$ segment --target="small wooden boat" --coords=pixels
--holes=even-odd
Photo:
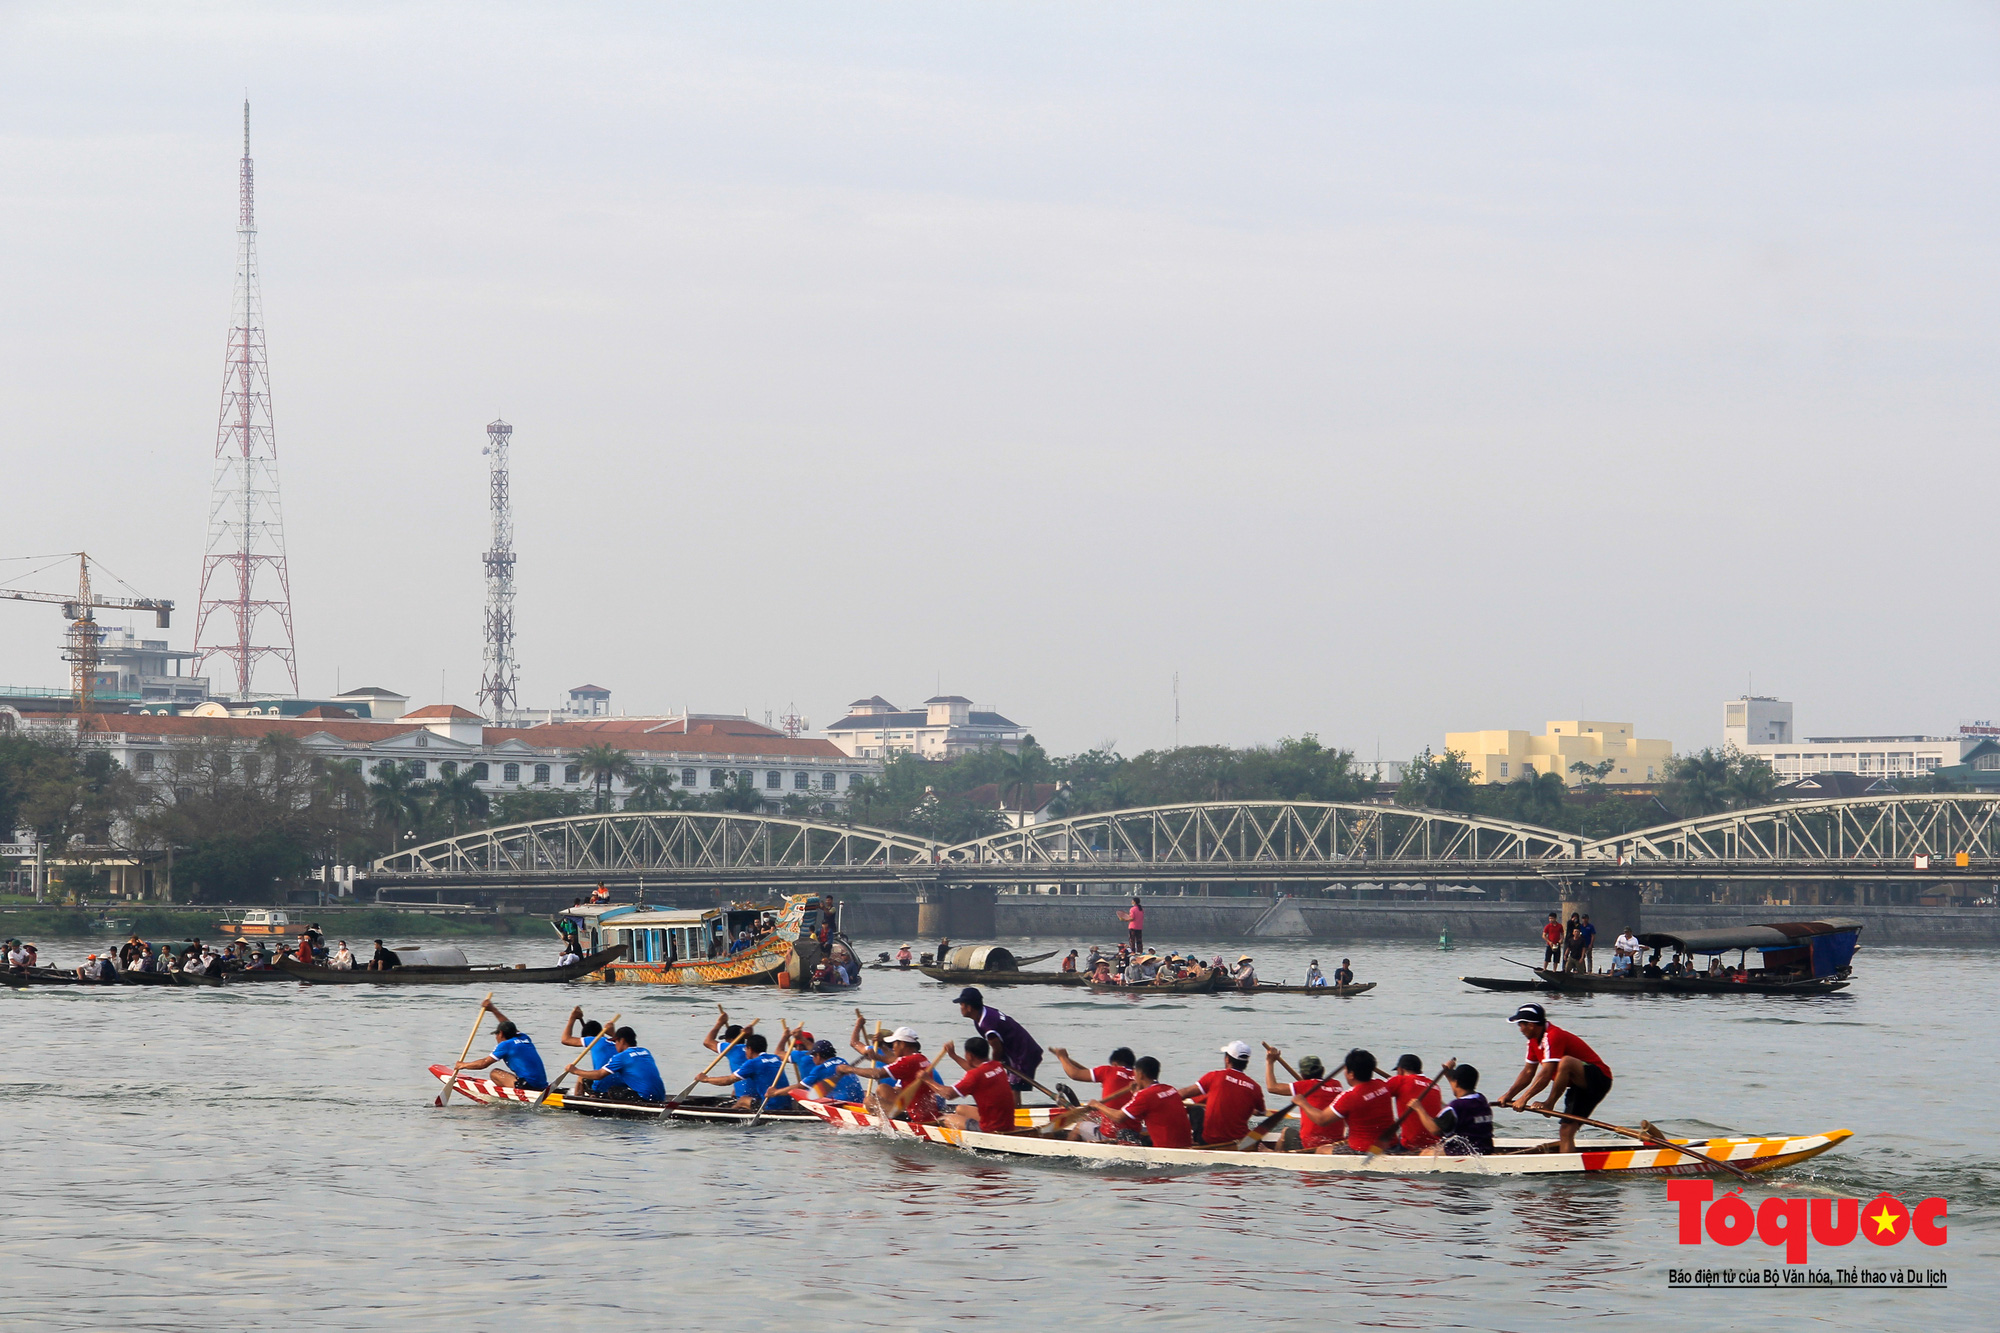
[[[1623,1140],[1581,1143],[1573,1153],[1544,1152],[1545,1139],[1495,1139],[1495,1154],[1456,1156],[1329,1154],[1247,1151],[1221,1147],[1163,1148],[1102,1142],[1090,1143],[1030,1134],[991,1134],[889,1120],[851,1103],[803,1102],[805,1111],[837,1127],[875,1130],[973,1151],[1009,1156],[1129,1163],[1137,1165],[1276,1169],[1304,1174],[1456,1175],[1494,1176],[1591,1174],[1692,1175],[1712,1173],[1716,1168],[1684,1153]],[[1839,1129],[1811,1135],[1746,1136],[1704,1140],[1668,1139],[1753,1173],[1770,1171],[1815,1157],[1852,1137],[1851,1130]]]
[[[87,980],[78,977],[72,969],[37,967],[25,969],[0,968],[0,984],[15,988],[27,988],[41,986],[73,986],[107,988],[126,986],[194,986],[219,984],[212,978],[171,973],[121,972],[109,981]]]
[[[254,909],[226,915],[216,928],[222,934],[240,936],[284,936],[297,933],[302,927],[294,926],[286,912],[261,909]]]
[[[1673,932],[1649,932],[1636,936],[1639,944],[1658,953],[1669,950],[1687,965],[1699,954],[1715,959],[1728,952],[1739,952],[1739,963],[1734,973],[1720,974],[1695,968],[1670,975],[1565,972],[1523,964],[1537,979],[1464,977],[1468,984],[1499,991],[1545,990],[1562,992],[1822,996],[1846,988],[1863,923],[1846,917],[1817,921],[1772,923],[1729,928]],[[1763,966],[1747,968],[1747,951],[1759,950]]]
[[[1271,984],[1260,983],[1252,990],[1231,987],[1225,989],[1223,993],[1235,993],[1241,995],[1270,993],[1344,997],[1362,994],[1373,989],[1378,983],[1352,983],[1345,986],[1314,986]]]
[[[1078,986],[1084,984],[1082,974],[1045,971],[1007,970],[981,970],[927,967],[911,968],[936,981],[956,985],[1036,985]]]
[[[1173,981],[1131,984],[1120,981],[1101,983],[1086,983],[1093,993],[1116,993],[1140,995],[1200,994],[1214,993],[1226,989],[1233,989],[1225,972],[1215,968],[1198,978]]]
[[[225,984],[240,984],[246,978],[270,979],[273,975],[318,985],[504,984],[569,982],[590,974],[624,954],[625,946],[621,944],[588,956],[566,966],[539,968],[500,965],[436,966],[404,966],[382,971],[370,971],[360,966],[348,971],[279,960],[270,973],[226,973]]]

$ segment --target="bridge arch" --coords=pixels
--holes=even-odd
[[[1103,868],[1115,864],[1241,867],[1260,863],[1291,867],[1315,864],[1351,869],[1354,862],[1497,865],[1574,859],[1580,852],[1581,838],[1536,826],[1429,809],[1350,803],[1211,801],[1126,809],[1088,814],[1012,829],[945,848],[940,855],[945,864]]]
[[[1672,822],[1582,844],[1583,858],[1621,860],[1629,864],[1649,861],[1818,862],[1833,865],[1860,862],[1905,862],[1919,855],[1948,858],[1965,851],[1973,861],[2000,859],[2000,794],[1889,794],[1778,804]]]
[[[930,859],[935,846],[906,834],[858,826],[852,827],[774,816],[704,811],[632,811],[540,820],[464,833],[393,853],[370,864],[371,879],[419,879],[435,876],[544,876],[579,879],[641,872],[658,874],[777,871],[798,872],[886,869]]]

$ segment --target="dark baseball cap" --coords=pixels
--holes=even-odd
[[[1545,1023],[1547,1019],[1543,1006],[1533,1003],[1522,1004],[1513,1014],[1508,1021],[1513,1022],[1522,1022]]]
[[[961,991],[956,998],[955,1003],[964,1004],[983,1005],[983,994],[978,988],[968,987]]]

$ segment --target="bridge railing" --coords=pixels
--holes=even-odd
[[[1581,849],[1585,859],[1621,859],[1630,864],[1654,860],[1766,861],[1789,864],[1911,861],[1920,856],[1951,858],[1962,852],[1977,861],[2000,857],[2000,797],[1967,793],[1891,794],[1780,804],[1689,819],[1588,842]]]

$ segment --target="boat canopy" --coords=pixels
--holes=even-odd
[[[719,915],[718,909],[666,910],[651,910],[643,909],[617,918],[615,923],[618,928],[641,928],[696,925]]]
[[[1863,923],[1850,918],[1831,918],[1821,921],[1777,923],[1730,928],[1677,932],[1648,932],[1637,937],[1642,945],[1651,948],[1712,955],[1729,951],[1755,949],[1763,953],[1766,968],[1796,970],[1800,975],[1821,976],[1836,974],[1851,964]]]

